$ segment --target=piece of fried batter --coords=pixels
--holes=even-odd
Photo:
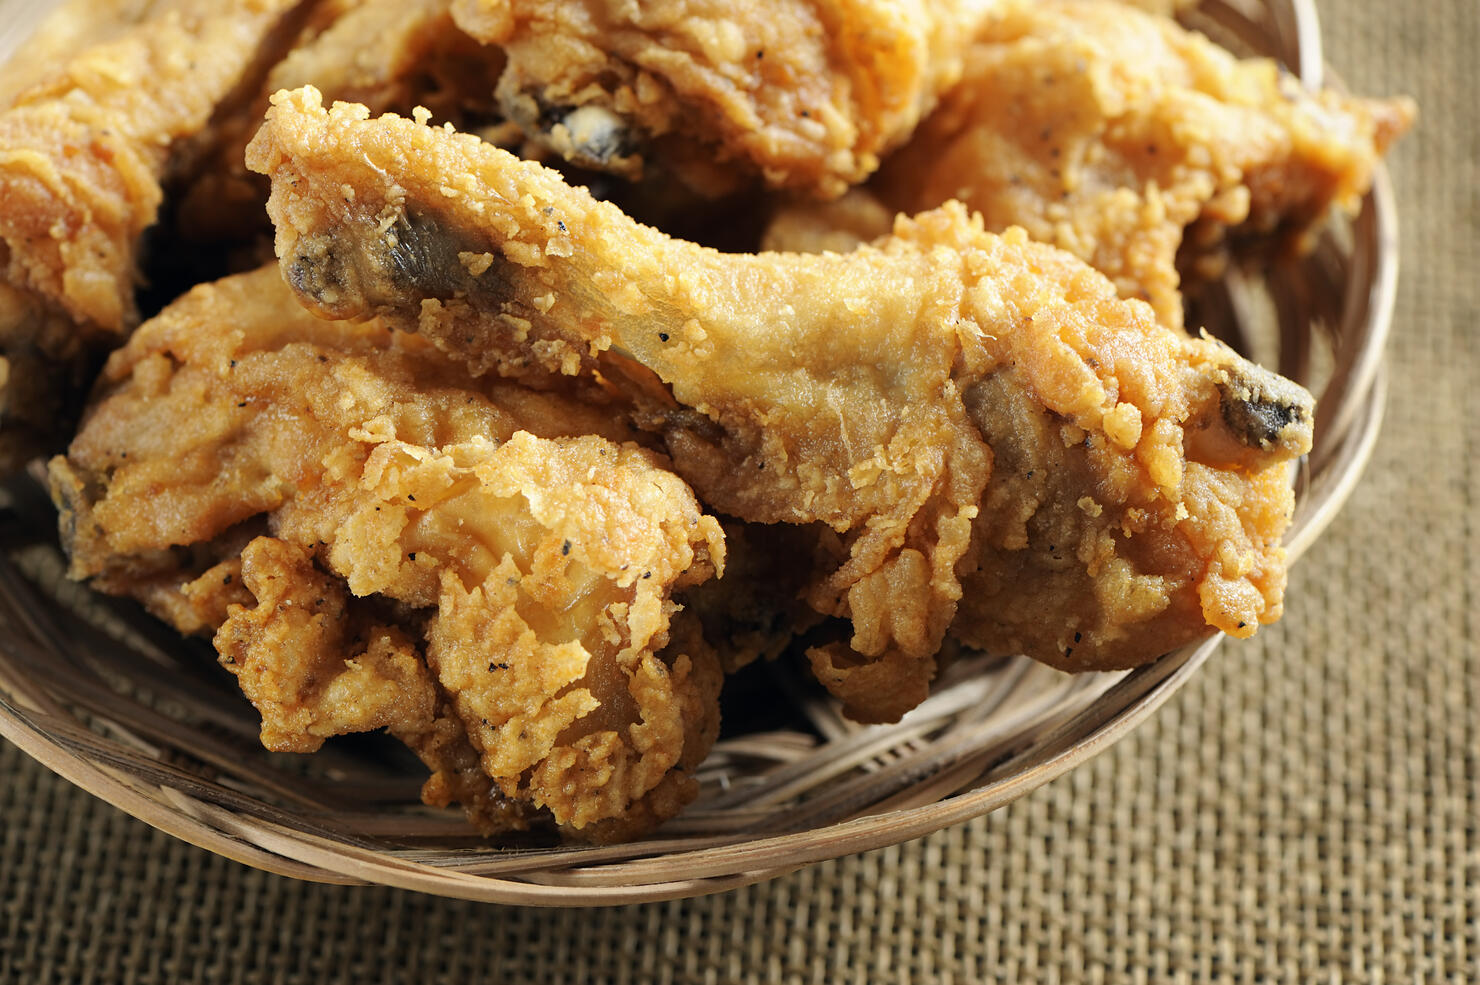
[[[1309,449],[1313,401],[1300,387],[1250,364],[1222,345],[1158,326],[1149,305],[1117,299],[1112,283],[1073,256],[1014,233],[992,236],[958,204],[898,222],[893,235],[846,255],[721,255],[640,225],[549,171],[470,137],[342,104],[326,112],[312,89],[280,94],[248,161],[269,176],[284,275],[306,304],[330,318],[378,316],[424,334],[480,372],[591,374],[627,395],[637,421],[662,435],[677,470],[713,509],[750,522],[826,525],[836,535],[834,556],[815,570],[805,593],[815,611],[851,620],[851,638],[813,652],[818,674],[858,718],[892,719],[923,698],[944,636],[1077,669],[1133,666],[1217,627],[1243,637],[1280,614],[1285,558],[1278,544],[1293,505],[1284,464]]]
[[[696,189],[729,190],[738,175],[832,198],[876,169],[880,155],[906,138],[942,90],[959,78],[961,51],[983,13],[997,0],[793,0],[751,7],[712,0],[669,0],[640,4],[598,0],[454,0],[454,17],[469,35],[506,50],[509,64],[498,86],[504,113],[563,157],[580,165],[636,177],[647,163],[659,162]]]
[[[1413,108],[1407,100],[1359,100],[1328,90],[1312,94],[1270,60],[1240,60],[1193,31],[1111,0],[1004,0],[989,16],[965,58],[965,76],[869,186],[888,214],[917,212],[956,198],[980,213],[992,231],[1020,225],[1035,239],[1073,252],[1113,279],[1121,296],[1148,299],[1165,325],[1183,326],[1181,281],[1190,272],[1200,279],[1220,272],[1228,246],[1251,240],[1294,245],[1325,218],[1332,206],[1353,209],[1372,182],[1373,169],[1386,149],[1411,123]],[[858,228],[861,205],[826,213],[827,206],[801,206],[812,218],[782,217],[770,244],[809,247],[789,235],[839,222],[839,234],[816,244],[839,249],[855,231],[863,242],[888,230],[887,224]]]
[[[296,304],[273,267],[195,289],[147,324],[109,362],[80,434],[50,469],[73,575],[115,594],[137,594],[184,629],[215,628],[217,648],[263,716],[263,742],[271,748],[306,752],[330,735],[389,726],[443,773],[459,771],[423,751],[428,742],[456,761],[456,744],[444,734],[455,721],[503,798],[546,811],[575,837],[632,834],[676,812],[697,791],[692,772],[716,736],[718,660],[691,632],[670,644],[671,592],[707,579],[724,562],[721,530],[657,456],[632,444],[608,411],[505,383],[473,380],[426,342],[376,325],[322,322]],[[265,534],[202,572],[189,547],[227,542],[265,518]]]
[[[139,21],[134,9],[112,4],[100,17],[122,31],[116,38],[85,48],[22,89],[0,113],[0,471],[12,470],[32,454],[58,444],[70,420],[67,397],[83,384],[89,358],[102,346],[116,344],[137,320],[134,297],[139,236],[155,219],[173,146],[205,126],[218,102],[237,84],[262,42],[293,0],[229,0],[210,6],[163,4]]]

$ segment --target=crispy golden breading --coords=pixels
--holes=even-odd
[[[67,424],[66,392],[80,386],[89,357],[101,346],[118,342],[136,321],[137,252],[140,234],[155,221],[172,146],[205,126],[218,102],[232,89],[291,0],[231,0],[205,9],[165,4],[156,15],[125,27],[117,38],[84,49],[25,88],[0,113],[0,414],[0,471],[6,471],[58,439],[57,430]],[[133,17],[121,7],[114,14],[126,21]]]
[[[677,172],[694,188],[728,189],[735,174],[761,177],[772,186],[805,189],[830,198],[874,171],[882,153],[901,142],[960,73],[960,54],[976,23],[995,0],[792,0],[754,7],[711,0],[667,0],[639,4],[600,0],[454,0],[454,16],[469,35],[507,50],[509,64],[498,86],[505,113],[573,163],[634,176],[652,159]]]
[[[279,539],[258,536],[230,564],[234,578],[214,568],[182,588],[191,597],[217,592],[220,585],[245,597],[222,613],[214,640],[223,666],[237,677],[242,690],[262,714],[262,743],[271,750],[314,752],[327,737],[384,728],[414,750],[432,772],[423,789],[423,799],[436,806],[458,803],[484,835],[528,829],[538,813],[530,803],[505,797],[485,771],[462,722],[423,659],[421,644],[400,628],[374,616],[368,604],[349,597],[342,580],[320,571],[309,550]]]
[[[717,733],[718,663],[702,641],[670,648],[671,592],[708,579],[724,562],[721,529],[653,453],[609,439],[628,434],[608,411],[502,382],[477,382],[426,343],[371,324],[320,321],[296,306],[273,267],[195,289],[147,324],[110,360],[81,433],[51,470],[73,573],[112,593],[133,594],[136,584],[157,586],[143,598],[167,617],[182,607],[158,588],[174,570],[190,628],[225,609],[216,644],[263,715],[264,744],[301,752],[340,732],[387,727],[400,736],[432,731],[440,692],[503,797],[543,809],[575,835],[668,816],[696,791],[691,772]],[[252,540],[241,554],[240,578],[252,602],[201,599],[202,583],[232,572],[181,563],[181,548],[215,543],[265,515],[270,537]],[[364,599],[382,600],[382,611],[349,613],[346,606]]]
[[[68,0],[56,5],[35,24],[34,30],[0,63],[0,105],[8,106],[17,94],[44,78],[84,49],[116,38],[128,28],[180,5],[181,0]]]
[[[1117,300],[1112,283],[1072,256],[1014,233],[994,237],[958,205],[898,221],[893,235],[846,255],[721,255],[641,226],[545,169],[461,134],[341,104],[326,112],[312,89],[280,94],[248,161],[273,179],[272,211],[284,274],[306,304],[328,318],[378,317],[424,334],[480,372],[594,374],[628,395],[638,421],[663,436],[676,468],[711,508],[749,522],[825,525],[837,535],[837,557],[815,570],[805,595],[816,612],[851,619],[852,638],[813,653],[818,674],[858,718],[893,718],[923,698],[947,629],[970,643],[1078,669],[1132,666],[1217,627],[1243,637],[1279,614],[1285,566],[1278,542],[1292,506],[1284,464],[1309,449],[1313,402],[1301,388],[1250,364],[1222,345],[1160,327],[1145,303]],[[991,595],[959,608],[964,591]]]
[[[852,188],[840,198],[826,202],[786,203],[771,215],[762,234],[760,245],[761,251],[797,253],[849,252],[868,242],[890,234],[896,214],[865,187]]]
[[[990,15],[966,56],[965,76],[901,151],[891,157],[869,188],[891,212],[914,213],[956,198],[981,214],[992,231],[1020,225],[1035,239],[1071,251],[1112,278],[1122,296],[1148,299],[1164,323],[1178,328],[1183,322],[1178,249],[1216,273],[1228,240],[1274,233],[1295,238],[1323,220],[1332,205],[1352,209],[1369,186],[1380,155],[1411,123],[1413,108],[1407,100],[1362,101],[1329,90],[1310,94],[1269,60],[1239,60],[1200,35],[1110,0],[1006,0]]]

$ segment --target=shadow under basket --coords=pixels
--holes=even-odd
[[[536,842],[493,845],[480,840],[457,812],[426,809],[417,797],[424,770],[405,750],[383,736],[347,737],[306,758],[268,753],[258,744],[258,717],[203,641],[184,641],[128,603],[101,597],[65,579],[51,507],[39,485],[23,478],[0,491],[0,732],[66,779],[123,810],[186,841],[262,869],[316,881],[397,886],[441,895],[519,904],[588,905],[693,896],[764,880],[814,862],[905,841],[995,810],[1098,754],[1147,717],[1195,672],[1220,642],[1216,635],[1130,672],[1066,675],[1023,658],[965,658],[952,663],[927,702],[893,726],[862,726],[849,722],[806,677],[802,660],[752,666],[726,689],[726,731],[701,770],[702,794],[685,812],[648,839],[615,847],[565,847]],[[1286,542],[1293,561],[1308,548],[1348,497],[1373,447],[1384,405],[1383,344],[1392,313],[1397,265],[1395,218],[1386,173],[1380,170],[1357,218],[1331,224],[1308,256],[1255,277],[1235,270],[1198,300],[1198,319],[1238,348],[1310,388],[1320,399],[1313,452],[1294,470],[1298,509]],[[1307,0],[1270,0],[1268,4],[1207,0],[1187,19],[1234,50],[1275,56],[1312,84],[1320,84],[1322,64],[1314,8]],[[763,690],[763,718],[745,699]]]

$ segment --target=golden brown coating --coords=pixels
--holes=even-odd
[[[320,321],[295,304],[273,267],[197,288],[145,325],[110,359],[81,433],[51,470],[74,576],[123,595],[153,584],[142,599],[191,628],[225,607],[216,642],[263,715],[263,742],[273,749],[311,750],[328,734],[383,727],[410,734],[431,729],[432,680],[503,797],[543,809],[579,837],[634,815],[661,821],[696,792],[692,771],[717,733],[718,664],[706,646],[668,647],[673,591],[703,581],[724,564],[721,529],[652,452],[610,440],[629,434],[602,408],[500,382],[476,381],[425,342],[375,325]],[[242,554],[240,577],[254,602],[201,599],[202,583],[232,571],[182,562],[183,548],[215,545],[264,515],[272,539],[254,539]],[[346,593],[380,601],[382,611],[345,618]],[[158,588],[174,571],[183,605]],[[425,659],[425,682],[413,665]]]
[[[130,27],[180,5],[181,0],[68,0],[54,6],[36,21],[34,13],[29,19],[35,28],[0,63],[0,105],[8,106],[17,94],[54,71],[84,49],[114,39]],[[27,12],[6,13],[27,22]],[[31,10],[41,14],[40,5],[33,5]]]
[[[845,253],[891,232],[896,214],[863,186],[853,188],[839,198],[825,202],[791,202],[783,205],[770,216],[763,231],[759,247],[764,252],[807,253]]]
[[[663,0],[641,4],[598,0],[454,0],[456,21],[474,38],[505,48],[510,62],[499,84],[499,99],[508,116],[573,163],[634,176],[656,158],[698,189],[728,190],[736,174],[761,177],[772,186],[805,189],[830,198],[874,171],[882,154],[905,139],[942,91],[960,76],[960,53],[981,15],[996,0],[794,0],[762,5],[739,5],[718,0]]]
[[[528,829],[538,813],[530,803],[506,797],[484,770],[464,726],[422,659],[420,644],[400,628],[375,617],[367,603],[348,597],[343,581],[319,570],[307,549],[272,537],[257,537],[231,563],[234,579],[215,569],[182,586],[186,595],[214,593],[221,584],[245,597],[218,618],[215,642],[223,666],[237,677],[242,690],[262,715],[262,742],[269,750],[314,752],[327,737],[384,728],[414,751],[433,773],[423,786],[423,799],[433,806],[459,805],[484,835]]]
[[[721,255],[641,226],[545,169],[460,134],[342,104],[324,111],[314,90],[281,94],[249,152],[249,165],[271,176],[281,267],[302,301],[329,318],[379,317],[422,333],[480,372],[594,374],[628,395],[637,419],[663,436],[676,469],[712,508],[748,522],[826,525],[833,533],[834,555],[813,572],[805,597],[817,612],[851,620],[851,638],[813,653],[818,673],[858,718],[894,718],[923,697],[947,628],[969,643],[1080,669],[1136,665],[1216,627],[1241,636],[1279,615],[1285,571],[1279,541],[1292,503],[1284,464],[1310,448],[1311,397],[1210,339],[1192,339],[1157,324],[1149,306],[1117,299],[1111,282],[1068,254],[1012,234],[990,235],[958,205],[898,221],[893,235],[846,255]],[[969,591],[991,591],[990,612],[977,602],[957,607]],[[1021,617],[1047,598],[1042,619]]]
[[[9,470],[57,438],[56,429],[65,422],[65,392],[80,383],[88,357],[98,346],[116,343],[136,322],[134,295],[139,235],[154,222],[173,145],[204,127],[219,101],[232,89],[291,0],[232,0],[205,8],[166,4],[156,15],[125,27],[117,38],[84,49],[22,90],[0,113],[0,411],[0,471]]]
[[[1369,186],[1380,155],[1411,123],[1413,108],[1406,100],[1368,101],[1326,91],[1311,94],[1269,60],[1240,60],[1193,31],[1110,0],[1007,0],[991,13],[966,55],[965,75],[906,146],[888,161],[870,188],[891,211],[913,213],[956,198],[982,214],[989,230],[1022,225],[1034,239],[1068,249],[1112,278],[1122,296],[1148,299],[1165,325],[1183,325],[1178,256],[1181,247],[1215,273],[1229,239],[1270,234],[1296,238],[1324,218],[1332,205],[1352,209]]]

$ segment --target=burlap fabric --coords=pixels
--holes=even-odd
[[[1480,80],[1480,4],[1473,0],[1326,0],[1323,7],[1329,58],[1357,90],[1417,95],[1424,118],[1392,160],[1403,224],[1403,281],[1390,353],[1392,393],[1385,431],[1365,481],[1340,519],[1293,574],[1286,621],[1251,642],[1227,647],[1149,723],[1101,758],[989,817],[895,848],[819,865],[767,884],[700,900],[609,910],[528,910],[437,900],[402,891],[315,886],[257,872],[182,844],[111,809],[0,744],[0,982],[549,982],[1454,982],[1480,980],[1480,596],[1480,428],[1480,394],[1471,379],[1480,363]]]

